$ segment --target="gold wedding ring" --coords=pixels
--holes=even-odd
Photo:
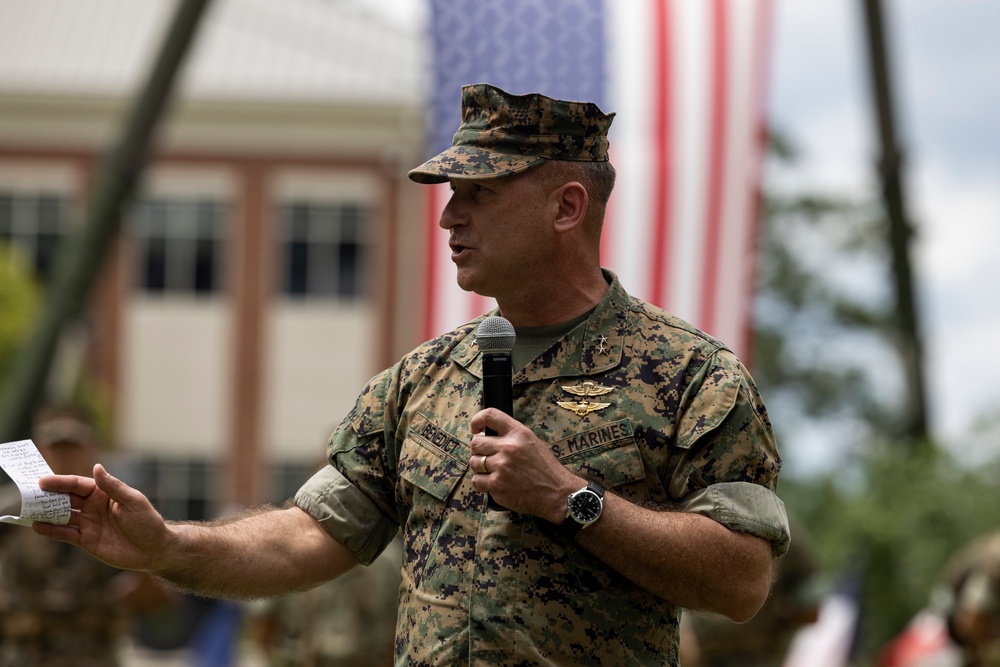
[[[479,467],[478,465],[477,471],[482,474],[489,474],[489,470],[486,464],[486,456],[480,456]]]

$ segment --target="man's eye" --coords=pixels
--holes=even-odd
[[[480,184],[472,183],[463,184],[457,187],[453,182],[450,186],[451,193],[454,195],[461,193],[473,197],[477,196],[481,193],[488,192],[492,192],[489,188]]]

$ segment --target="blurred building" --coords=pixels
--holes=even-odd
[[[231,505],[287,498],[313,466],[327,438],[367,379],[417,342],[422,248],[422,192],[406,180],[405,170],[423,160],[423,36],[418,26],[395,21],[360,0],[216,0],[205,15],[135,203],[124,214],[121,236],[106,267],[87,319],[88,364],[112,399],[115,446],[136,482],[169,518],[205,518]],[[114,143],[136,93],[141,90],[176,6],[163,0],[0,0],[0,237],[29,255],[43,280],[51,270],[55,247],[82,219],[106,150]]]

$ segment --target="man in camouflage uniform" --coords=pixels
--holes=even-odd
[[[517,328],[512,416],[480,406],[483,359],[474,337],[479,319],[424,344],[370,382],[328,444],[329,464],[301,488],[292,507],[254,513],[219,525],[165,524],[143,496],[97,467],[94,482],[78,478],[44,478],[44,488],[72,493],[79,512],[67,527],[43,526],[39,531],[94,551],[117,565],[149,570],[205,593],[233,596],[265,595],[315,585],[360,563],[371,563],[402,527],[404,556],[395,660],[400,665],[677,665],[680,608],[704,609],[742,621],[752,617],[769,593],[772,556],[784,553],[790,538],[783,506],[773,491],[781,464],[766,413],[748,372],[724,345],[669,314],[629,296],[616,277],[599,265],[601,226],[615,176],[608,159],[607,133],[612,119],[593,104],[555,100],[538,94],[514,96],[484,83],[463,88],[463,121],[450,148],[409,173],[420,183],[450,182],[454,194],[442,214],[461,288],[497,298],[501,314]],[[487,494],[505,509],[489,509]]]
[[[251,605],[250,613],[257,642],[271,667],[386,667],[392,665],[398,594],[400,579],[401,541],[398,536],[370,566],[355,568],[339,577],[307,591],[262,601]]]
[[[0,529],[0,665],[7,667],[109,667],[117,664],[116,652],[123,628],[121,610],[113,581],[119,571],[104,564],[83,551],[42,537],[23,527],[3,524]],[[90,475],[97,448],[96,435],[85,417],[74,409],[44,410],[36,421],[32,439],[54,472],[65,474]],[[4,490],[4,514],[20,514],[20,491],[11,485]]]

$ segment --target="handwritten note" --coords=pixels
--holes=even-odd
[[[0,522],[17,524],[26,526],[38,521],[62,525],[68,523],[71,512],[69,494],[44,491],[38,485],[38,478],[53,472],[30,439],[0,444],[0,465],[21,491],[21,509],[20,516],[0,516]]]

